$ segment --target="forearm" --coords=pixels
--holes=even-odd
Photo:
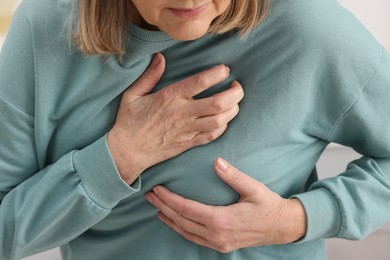
[[[388,174],[390,171],[390,160],[383,159],[375,160],[370,158],[364,157],[348,165],[348,169],[337,177],[321,180],[313,184],[308,192],[296,196],[302,201],[306,209],[308,220],[308,231],[303,241],[321,238],[336,237],[350,239],[360,239],[372,232],[383,225],[390,220],[390,213],[387,206],[390,199],[389,179]]]
[[[91,145],[81,150],[68,153],[55,163],[34,174],[30,178],[19,184],[6,195],[1,202],[0,209],[0,240],[3,244],[0,248],[0,259],[18,259],[28,255],[64,244],[75,238],[108,215],[113,207],[122,199],[138,191],[124,183],[116,173],[112,172],[113,162],[109,162],[110,158],[103,155],[108,151],[104,148],[105,144],[105,136]],[[8,178],[3,167],[1,173],[4,179]]]

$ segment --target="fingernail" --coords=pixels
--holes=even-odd
[[[217,161],[217,166],[222,170],[226,170],[228,166],[227,167],[227,162],[223,159],[222,158],[218,158]]]
[[[230,73],[231,69],[230,71],[230,67],[225,65],[225,67],[228,73]]]
[[[152,189],[154,193],[158,195],[158,187],[155,187]]]

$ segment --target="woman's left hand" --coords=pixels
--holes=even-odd
[[[303,206],[298,199],[285,199],[270,190],[263,184],[243,173],[219,157],[214,164],[218,176],[241,195],[239,202],[226,206],[211,206],[187,199],[171,192],[162,186],[158,186],[146,195],[147,200],[160,210],[158,217],[166,224],[187,239],[200,245],[225,253],[242,248],[274,244],[284,244],[296,241],[303,237],[306,231],[306,214]]]

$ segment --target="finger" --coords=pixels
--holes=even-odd
[[[207,116],[210,115],[214,115],[226,111],[230,109],[236,105],[243,99],[244,95],[243,89],[241,85],[238,81],[233,81],[229,89],[206,98],[194,100],[191,103],[191,111],[195,111],[194,116],[199,117]]]
[[[159,199],[153,192],[149,192],[146,196],[146,199],[157,208],[159,209],[162,214],[163,214],[178,226],[182,229],[192,233],[204,236],[207,231],[206,227],[202,224],[186,218],[182,216]]]
[[[197,134],[193,137],[192,142],[195,146],[202,145],[209,143],[221,136],[226,130],[227,129],[227,125],[225,125],[217,129],[207,132],[201,132]]]
[[[203,246],[219,251],[221,251],[221,249],[215,246],[209,241],[204,237],[195,234],[183,229],[180,227],[173,221],[163,214],[159,212],[158,217],[163,223],[167,225],[175,231],[186,239],[199,245]]]
[[[173,92],[181,93],[181,96],[188,99],[192,99],[192,97],[217,84],[222,82],[228,78],[230,74],[230,69],[224,65],[220,65],[201,72],[183,80],[177,82],[170,86],[170,88],[174,88]]]
[[[235,105],[234,107],[220,114],[209,116],[199,118],[195,119],[194,124],[188,127],[192,127],[194,131],[201,132],[208,132],[222,127],[226,125],[238,114],[239,110],[239,106]]]
[[[166,65],[164,56],[160,53],[156,53],[151,63],[144,73],[131,85],[125,93],[126,98],[131,102],[137,99],[142,96],[149,94],[160,80],[165,70]]]
[[[153,190],[154,194],[165,204],[175,211],[180,215],[190,220],[206,225],[212,217],[214,213],[214,207],[210,206],[191,200],[182,197],[176,194],[171,192],[163,186],[156,186]]]
[[[226,183],[230,186],[242,196],[246,197],[251,195],[255,192],[258,192],[267,188],[261,183],[247,175],[242,172],[230,164],[225,160],[221,158],[217,158],[215,162],[214,166],[219,177]]]

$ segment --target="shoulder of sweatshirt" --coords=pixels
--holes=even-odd
[[[40,48],[41,47],[46,48],[60,43],[68,45],[70,22],[72,18],[71,12],[76,1],[70,0],[23,0],[16,11],[15,15],[19,17],[19,19],[25,18],[28,22],[30,27],[34,49]]]
[[[334,81],[331,85],[339,86],[343,84],[343,89],[351,93],[358,93],[366,84],[378,68],[383,54],[383,48],[376,40],[370,32],[362,25],[354,15],[344,8],[335,0],[273,0],[273,6],[268,21],[268,26],[272,32],[275,26],[278,37],[274,37],[277,41],[281,39],[285,42],[282,46],[290,49],[290,53],[310,61],[312,66],[307,66],[312,70],[317,69],[325,79],[327,77]]]
[[[255,33],[260,37],[266,37],[271,40],[267,46],[271,51],[270,62],[279,59],[282,67],[287,69],[279,71],[290,71],[285,75],[296,75],[297,79],[301,80],[300,84],[296,84],[297,91],[304,93],[308,97],[304,100],[311,100],[314,109],[308,118],[317,118],[317,111],[324,111],[324,116],[321,123],[327,131],[315,132],[317,136],[326,137],[322,134],[327,132],[361,94],[363,89],[367,86],[375,73],[381,65],[383,48],[370,33],[358,20],[354,15],[338,4],[336,0],[273,0],[271,12],[268,17]]]
[[[36,76],[40,71],[38,67],[42,57],[50,57],[57,53],[63,57],[71,57],[70,50],[68,23],[72,0],[23,0],[18,7],[13,16],[12,21],[0,54],[0,72],[1,76],[0,87],[0,96],[10,104],[12,104],[20,110],[29,115],[34,117],[34,100],[35,94]]]
[[[373,63],[368,69],[370,75],[379,64],[382,53],[382,47],[371,34],[358,20],[354,15],[344,8],[335,0],[273,0],[273,6],[270,16],[274,26],[278,26],[287,36],[297,42],[291,42],[291,44],[299,44],[304,48],[306,52],[312,52],[317,55],[322,54],[321,58],[339,61],[344,60],[344,63],[356,64],[359,63]],[[364,64],[363,68],[367,68],[367,64]]]
[[[33,23],[31,24],[44,23],[49,21],[54,23],[64,19],[65,16],[67,18],[72,8],[72,6],[77,4],[77,1],[73,0],[23,0],[18,7],[18,12],[23,12],[26,17]]]

